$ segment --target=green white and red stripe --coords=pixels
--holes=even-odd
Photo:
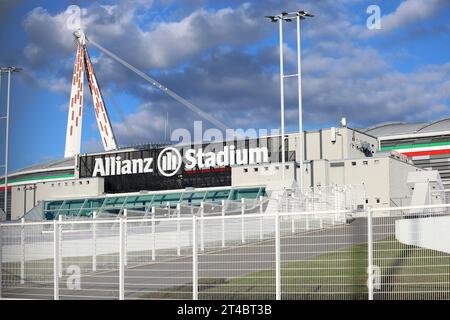
[[[381,147],[380,151],[387,151],[391,150],[396,151],[405,155],[409,157],[419,156],[434,155],[446,154],[450,154],[450,140],[445,142],[441,142],[416,144],[393,146],[385,147]]]

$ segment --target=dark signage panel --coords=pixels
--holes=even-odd
[[[281,162],[281,154],[278,139],[268,137],[260,139],[233,141],[229,143],[218,142],[195,147],[193,146],[175,147],[158,145],[131,151],[119,151],[112,153],[80,155],[78,166],[79,173],[81,178],[89,178],[95,176],[105,178],[105,192],[110,193],[180,189],[191,187],[196,188],[231,186],[231,166],[273,162]],[[295,152],[286,150],[286,161],[295,161]]]
[[[110,175],[104,176],[105,182],[105,192],[111,193],[132,192],[147,190],[148,191],[162,190],[181,189],[190,187],[199,188],[208,187],[231,186],[231,167],[212,168],[204,169],[195,168],[191,170],[185,170],[184,163],[176,174],[170,177],[163,176],[157,168],[156,161],[162,148],[152,149],[124,152],[118,152],[113,154],[91,155],[84,155],[80,156],[79,166],[80,178],[92,177],[94,172],[95,164],[96,159],[102,159],[107,162],[109,157],[120,157],[121,161],[125,160],[153,158],[152,166],[153,172],[130,174]]]

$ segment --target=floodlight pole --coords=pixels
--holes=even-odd
[[[299,112],[298,116],[299,128],[299,138],[298,149],[296,152],[296,159],[299,163],[300,169],[300,175],[299,179],[300,187],[303,188],[303,177],[304,161],[303,142],[304,138],[302,114],[302,88],[301,55],[301,39],[300,20],[309,17],[314,17],[311,13],[301,10],[302,11],[290,12],[284,12],[280,14],[271,16],[265,16],[273,22],[279,22],[279,37],[280,69],[280,97],[281,119],[281,131],[282,169],[282,178],[285,179],[285,122],[284,115],[285,117],[284,88],[284,78],[286,77],[297,76],[298,82],[298,106]],[[297,32],[297,74],[289,75],[284,75],[283,40],[283,21],[291,22],[295,16],[296,20]]]
[[[6,117],[6,121],[5,148],[5,152],[4,175],[4,186],[5,190],[4,205],[4,211],[7,216],[8,216],[7,209],[8,201],[7,196],[8,198],[8,161],[9,155],[8,157],[9,149],[9,122],[10,100],[10,95],[11,73],[12,71],[10,67],[8,70],[7,91],[7,96]]]
[[[278,19],[279,25],[279,43],[280,65],[280,97],[281,119],[281,139],[282,161],[282,179],[285,180],[285,132],[284,109],[284,74],[283,41],[283,21],[285,21],[282,18]]]
[[[4,70],[0,66],[0,111],[1,109],[1,105],[2,99],[1,101],[2,91],[2,75]],[[3,167],[5,171],[5,176],[4,181],[5,191],[6,189],[6,185],[7,181],[6,174],[7,169],[6,164],[1,166],[2,167]],[[4,210],[5,215],[5,219],[7,218],[6,205],[5,206],[5,212]],[[6,202],[7,195],[5,192],[5,200]],[[3,119],[7,119],[7,116],[3,117],[1,118]]]
[[[1,92],[1,75],[4,71],[8,73],[7,88],[7,98],[6,113],[5,117],[1,117],[6,120],[5,147],[5,162],[3,166],[4,168],[4,189],[5,187],[4,194],[4,211],[6,215],[8,215],[7,211],[8,201],[7,196],[8,198],[8,176],[9,142],[9,124],[10,116],[9,118],[10,110],[10,99],[11,79],[12,73],[20,71],[22,69],[15,67],[7,67],[5,68],[0,68],[0,94]]]
[[[304,159],[303,144],[303,132],[302,109],[302,82],[301,59],[301,38],[300,21],[301,19],[299,14],[296,18],[297,30],[297,67],[298,89],[298,107],[299,111],[298,114],[299,120],[298,118],[299,124],[299,139],[297,156],[299,160],[300,178],[299,176],[300,187],[302,190],[304,186],[303,184],[304,162],[303,164]]]

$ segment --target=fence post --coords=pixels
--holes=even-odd
[[[373,222],[372,220],[373,216],[372,211],[372,207],[368,205],[367,210],[367,225],[368,231],[367,229],[368,237],[368,291],[368,298],[369,300],[373,300],[374,283],[373,274]]]
[[[25,219],[23,218],[21,218],[21,256],[20,275],[20,283],[23,284],[24,284],[25,274]]]
[[[177,215],[177,255],[179,256],[181,255],[180,240],[180,234],[181,230],[180,221],[181,214],[180,213],[181,209],[180,204],[179,202],[176,207]]]
[[[56,218],[53,222],[53,233],[54,237],[53,242],[54,247],[53,248],[53,267],[54,295],[54,300],[59,300],[59,266],[60,268],[59,262],[60,258],[59,257],[60,253],[59,248],[59,238],[60,234],[59,233],[58,221]]]
[[[59,260],[58,258],[59,263],[59,267],[58,270],[60,279],[62,277],[63,267],[63,251],[62,240],[63,242],[62,235],[62,215],[59,215],[58,218],[58,222],[60,222],[58,225],[58,231],[59,235],[58,237],[59,245],[58,243],[59,253]]]
[[[281,257],[280,230],[280,224],[279,213],[277,209],[275,217],[275,266],[276,288],[276,300],[281,300]]]
[[[311,214],[307,213],[305,215],[305,223],[306,231],[308,231],[310,226],[310,215]]]
[[[124,215],[124,223],[123,221],[124,227],[123,233],[124,241],[124,264],[126,267],[128,263],[127,252],[127,217],[128,211],[126,207],[124,210],[123,217]]]
[[[260,196],[259,199],[259,205],[260,223],[260,231],[259,229],[260,236],[260,240],[263,240],[263,219],[264,221],[262,214],[263,216],[263,196]]]
[[[152,221],[151,225],[152,243],[152,261],[155,261],[155,251],[156,249],[155,244],[156,240],[155,229],[155,207],[153,206],[151,207]]]
[[[293,213],[292,215],[293,209],[292,201],[293,200],[289,201],[289,199],[287,199],[288,201],[288,212],[290,212],[291,214],[291,231],[293,235],[295,232],[295,218]],[[290,206],[289,204],[290,203]]]
[[[291,233],[294,234],[295,234],[295,221],[293,213],[291,216],[291,230],[292,228]]]
[[[204,204],[203,200],[200,204],[200,219],[201,217],[200,224],[200,248],[202,252],[205,250],[204,245]]]
[[[96,255],[96,241],[97,235],[96,237],[97,222],[96,224],[97,212],[95,211],[93,211],[93,217],[92,221],[93,225],[92,226],[93,239],[93,244],[92,263],[92,271],[95,272],[96,272],[96,266],[97,262]]]
[[[193,272],[192,276],[193,278],[192,280],[193,300],[198,300],[198,266],[197,237],[197,219],[196,215],[193,215],[192,218],[192,261],[193,265],[192,266]]]
[[[124,276],[125,258],[124,249],[125,244],[124,225],[124,221],[123,217],[120,217],[119,220],[119,300],[124,300]]]
[[[225,247],[225,214],[225,200],[222,200],[221,202],[222,208],[221,206],[222,220],[222,238],[221,236],[222,242],[222,247]]]
[[[241,198],[241,241],[243,245],[245,242],[245,225],[244,227],[245,220],[244,216],[245,212],[245,198]]]
[[[340,210],[340,206],[339,205],[340,201],[339,200],[340,194],[336,188],[333,188],[334,196],[334,210],[336,211]],[[339,215],[335,212],[336,213],[333,213],[332,225],[334,226],[336,224],[337,220],[337,215]]]

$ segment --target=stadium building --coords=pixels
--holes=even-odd
[[[159,206],[176,206],[178,202],[192,204],[204,201],[238,200],[242,198],[255,199],[273,191],[286,188],[299,187],[300,175],[303,174],[303,188],[352,185],[361,187],[366,193],[360,196],[360,205],[390,205],[391,199],[408,198],[410,193],[405,181],[409,172],[421,170],[406,157],[390,152],[378,152],[378,142],[376,137],[348,127],[341,127],[304,132],[304,171],[300,172],[299,159],[296,152],[301,134],[286,134],[286,158],[283,178],[279,136],[274,136],[205,145],[201,147],[189,146],[149,146],[98,153],[77,155],[72,158],[42,164],[19,170],[9,176],[11,219],[18,219],[39,205],[49,213],[45,218],[52,218],[55,211],[48,208],[68,209],[79,208],[79,212],[73,214],[90,214],[93,203],[104,205],[113,202],[115,208],[148,201]],[[211,165],[197,163],[193,164],[186,161],[187,153],[198,154],[203,149],[223,160],[225,151],[234,149],[233,158],[222,164],[219,159]],[[178,149],[183,160],[179,168],[175,164],[172,170],[164,170],[164,153],[171,157]],[[259,155],[252,158],[255,149]],[[241,164],[242,158],[248,160]]]
[[[356,210],[366,205],[385,206],[408,203],[412,190],[411,185],[407,183],[410,173],[432,169],[437,170],[444,179],[444,184],[450,185],[450,130],[450,118],[428,124],[384,124],[366,129],[349,128],[344,120],[339,127],[284,134],[284,158],[281,134],[255,138],[243,138],[200,145],[150,145],[128,148],[118,148],[108,115],[87,49],[85,35],[81,32],[77,32],[78,46],[75,62],[67,124],[65,158],[18,170],[8,176],[8,199],[7,218],[13,220],[23,217],[37,219],[53,219],[59,215],[78,216],[91,216],[95,210],[119,215],[126,208],[147,210],[149,206],[173,207],[181,203],[196,205],[202,202],[218,203],[225,200],[257,199],[261,197],[272,197],[289,189],[314,190],[353,188],[353,206]],[[80,155],[84,73],[87,79],[92,98],[104,152]],[[4,192],[0,192],[0,201],[4,200]]]
[[[425,169],[430,169],[439,171],[443,183],[446,188],[450,188],[450,118],[447,118],[429,123],[416,123],[412,124],[404,123],[385,123],[363,130],[366,133],[377,137],[380,150],[385,151],[395,151],[403,154],[410,158],[415,166]]]

